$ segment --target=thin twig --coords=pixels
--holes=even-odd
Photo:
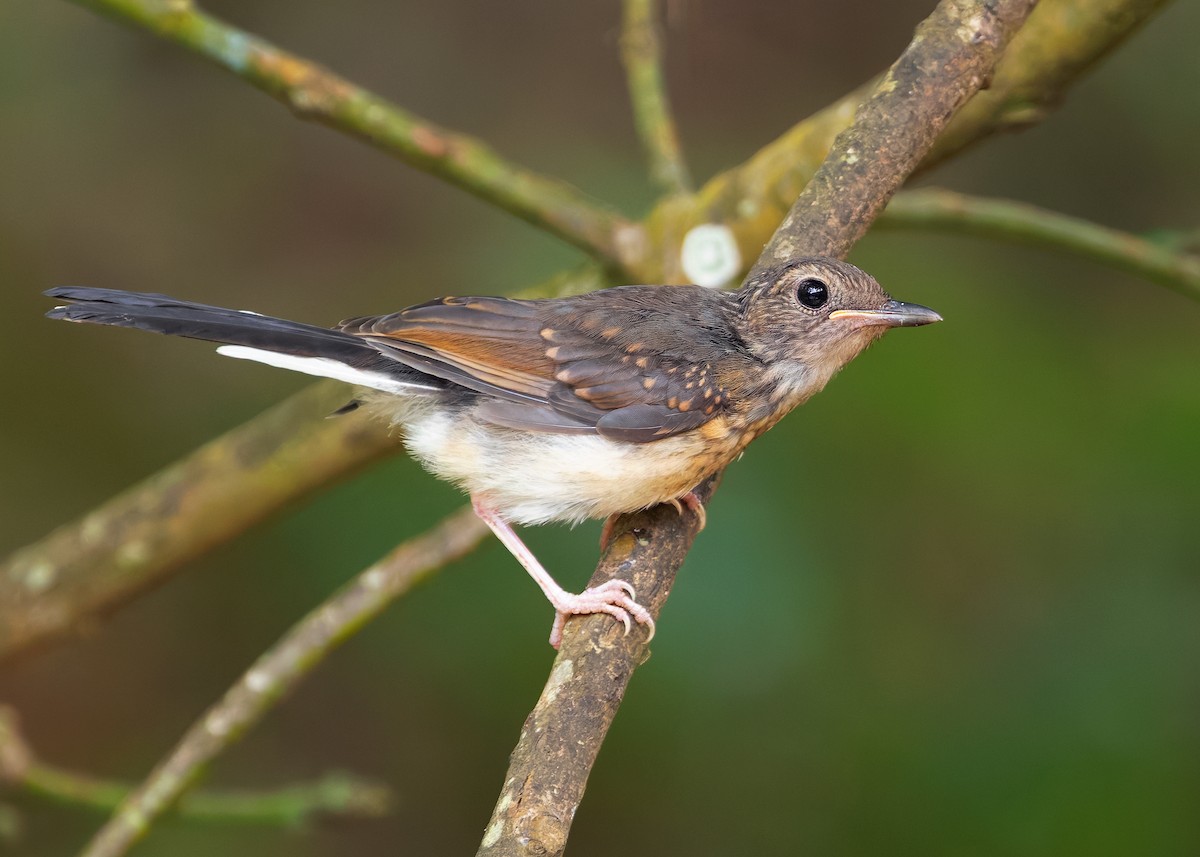
[[[1027,16],[1035,0],[943,0],[859,112],[854,124],[838,138],[828,159],[809,183],[754,267],[778,259],[782,255],[843,255],[932,146],[946,121],[988,78],[1008,42]],[[543,693],[522,731],[478,854],[482,857],[523,857],[528,854],[561,855],[598,750],[620,705],[632,673],[645,654],[645,638],[625,639],[606,617],[584,617],[571,622]],[[656,616],[661,609],[694,534],[670,509],[661,509],[620,519],[621,540],[603,559],[590,584],[595,586],[622,570]],[[712,491],[712,483],[703,487],[704,503]]]
[[[663,64],[663,51],[657,19],[657,0],[625,0],[621,41],[622,53],[636,125],[649,161],[651,178],[665,194],[688,193],[691,189],[691,180],[682,151],[667,94]]]
[[[389,787],[345,773],[331,773],[316,781],[269,790],[246,791],[238,790],[197,792],[181,800],[173,812],[182,819],[218,823],[261,824],[299,827],[325,816],[352,818],[374,818],[389,814],[395,797]],[[61,804],[108,812],[114,811],[133,789],[129,784],[70,771],[39,760],[20,731],[15,710],[0,705],[0,782],[46,800]]]
[[[89,844],[81,857],[117,857],[145,835],[151,825],[197,782],[209,762],[234,743],[336,647],[397,598],[441,566],[470,552],[488,531],[468,507],[453,514],[424,535],[409,540],[363,572],[289,630],[277,644],[262,655],[224,697],[195,722],[172,751],[125,801]]]
[[[142,27],[182,46],[237,75],[291,108],[297,116],[333,127],[365,141],[415,167],[450,182],[580,248],[611,267],[621,268],[622,247],[637,229],[618,214],[564,181],[547,177],[510,162],[480,140],[445,129],[390,102],[305,59],[282,50],[260,38],[200,11],[191,0],[72,0],[126,24]]]
[[[355,818],[381,818],[391,813],[395,802],[394,792],[387,786],[346,773],[334,772],[308,783],[300,783],[269,790],[239,790],[201,791],[185,796],[167,814],[188,820],[210,823],[271,825],[289,828],[304,827],[324,817]],[[134,787],[131,783],[93,778],[49,766],[40,765],[30,770],[23,786],[27,792],[57,802],[80,806],[108,813],[114,811],[128,798]]]
[[[1077,253],[1092,260],[1151,280],[1193,299],[1200,299],[1200,256],[1177,250],[1132,234],[1021,202],[976,197],[933,188],[900,193],[894,198],[877,222],[879,226],[928,229],[1005,240]]]

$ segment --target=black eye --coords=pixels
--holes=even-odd
[[[802,281],[799,285],[797,291],[797,298],[801,305],[811,309],[818,309],[828,301],[828,289],[825,283],[819,280],[810,278]]]

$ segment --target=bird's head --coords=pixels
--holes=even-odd
[[[892,299],[870,275],[855,266],[832,258],[805,258],[766,270],[748,282],[735,294],[741,313],[739,332],[753,354],[773,369],[786,398],[803,400],[817,391],[838,371],[890,328],[916,326],[942,321],[941,316],[929,308]]]

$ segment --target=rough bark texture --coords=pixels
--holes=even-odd
[[[987,81],[1005,47],[1033,7],[1033,0],[944,0],[918,30],[913,41],[858,112],[855,123],[836,139],[833,149],[758,260],[758,267],[804,255],[843,256],[927,153],[955,110]],[[562,854],[596,754],[621,703],[634,669],[644,660],[645,638],[634,633],[624,638],[608,616],[595,616],[568,622],[563,644],[541,697],[528,719],[511,757],[503,788],[478,852],[481,857],[509,857]],[[657,617],[695,534],[670,507],[620,519],[619,534],[588,585],[595,585],[622,571],[631,578],[643,604]],[[700,493],[706,503],[716,483],[709,482]]]
[[[1005,53],[989,88],[974,96],[942,134],[922,165],[922,169],[935,165],[994,133],[1025,129],[1044,120],[1064,101],[1065,89],[1138,31],[1172,0],[1040,0],[1022,31]]]
[[[812,178],[758,259],[756,270],[807,254],[843,257],[868,228],[893,195],[925,157],[956,111],[974,94],[987,85],[1004,48],[1033,8],[1034,0],[1012,0],[1008,2],[942,2],[935,13],[918,27],[913,42],[883,77],[873,94],[859,107],[853,124],[836,139],[831,153]]]
[[[621,703],[633,671],[649,656],[645,628],[636,625],[629,635],[607,615],[599,614],[568,620],[561,648],[538,703],[526,720],[500,795],[479,850],[479,856],[561,854],[598,751]],[[622,517],[588,586],[594,586],[616,577],[632,582],[639,600],[657,620],[679,569],[697,533],[698,518],[694,512],[662,505],[647,511]],[[697,489],[697,495],[706,505],[717,483],[714,478]]]
[[[955,115],[917,170],[922,172],[970,145],[1001,132],[1023,129],[1042,121],[1065,100],[1068,88],[1166,6],[1171,0],[1041,0],[1000,60],[989,88],[975,93]],[[646,220],[646,242],[634,267],[642,282],[684,282],[678,245],[686,231],[699,223],[718,222],[731,228],[743,259],[754,259],[824,159],[837,135],[855,119],[856,111],[873,90],[874,80],[802,121],[742,163],[708,180],[692,198],[671,197],[660,202]]]

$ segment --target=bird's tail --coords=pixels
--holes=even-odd
[[[445,383],[393,360],[362,338],[340,331],[266,316],[243,310],[234,310],[178,300],[164,295],[85,287],[57,287],[44,294],[68,302],[49,311],[46,317],[74,322],[127,327],[221,343],[218,353],[395,393],[442,390]]]

